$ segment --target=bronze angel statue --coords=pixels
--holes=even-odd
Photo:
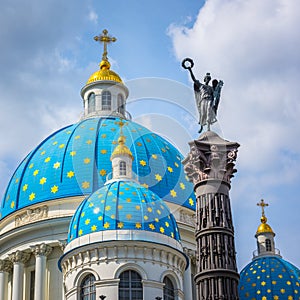
[[[212,85],[208,85],[211,80],[210,73],[206,73],[206,75],[204,78],[204,84],[197,80],[193,74],[192,69],[194,65],[193,60],[189,58],[185,58],[182,62],[182,67],[189,70],[192,79],[194,83],[195,98],[199,114],[199,120],[200,130],[197,132],[201,133],[203,129],[203,126],[207,125],[207,130],[210,131],[210,125],[217,121],[216,117],[219,103],[220,101],[220,97],[221,89],[223,85],[223,81],[214,79],[212,82]]]

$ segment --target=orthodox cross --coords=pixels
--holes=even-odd
[[[108,31],[105,29],[104,28],[101,35],[97,36],[94,37],[94,40],[101,43],[101,41],[104,45],[104,49],[102,57],[102,60],[108,60],[107,55],[107,44],[112,43],[110,42],[115,42],[117,39],[108,35]]]
[[[122,137],[123,133],[123,126],[128,125],[128,123],[123,122],[122,118],[120,121],[117,121],[114,123],[120,127],[120,134]]]
[[[262,198],[261,200],[258,204],[257,202],[257,206],[260,206],[262,209],[262,215],[264,218],[265,214],[264,208],[268,206],[269,206],[269,204],[264,202],[264,201]]]

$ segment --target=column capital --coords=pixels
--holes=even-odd
[[[0,260],[0,272],[9,272],[7,273],[11,272],[12,268],[12,262],[10,260],[6,259],[2,260]]]
[[[52,247],[51,247],[48,245],[44,243],[40,244],[39,244],[32,246],[30,246],[32,253],[36,256],[43,256],[47,257],[52,251]]]
[[[234,167],[239,145],[238,143],[232,142],[225,140],[212,131],[208,131],[203,134],[196,140],[189,143],[190,147],[190,151],[187,157],[182,162],[184,166],[184,170],[188,177],[195,185],[201,182],[213,179],[214,180],[219,180],[224,181],[230,184],[233,174],[237,171]]]
[[[17,250],[17,251],[12,253],[8,255],[9,259],[12,263],[21,263],[25,264],[29,259],[30,257],[30,253],[23,251],[21,251]]]

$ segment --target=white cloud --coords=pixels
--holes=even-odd
[[[92,10],[90,10],[88,17],[88,19],[96,25],[98,24],[98,16],[96,12]]]

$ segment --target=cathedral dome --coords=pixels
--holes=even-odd
[[[255,259],[244,268],[240,273],[239,294],[241,300],[261,299],[263,300],[272,299],[276,300],[283,299],[291,300],[300,299],[300,272],[298,268],[278,256],[266,256]]]
[[[18,167],[11,179],[1,204],[0,219],[24,207],[50,200],[75,196],[89,195],[101,188],[110,176],[112,169],[110,157],[117,144],[120,131],[117,123],[121,119],[113,117],[96,117],[83,120],[76,124],[61,129],[49,136],[30,153]],[[139,182],[164,200],[195,210],[195,200],[192,183],[188,182],[184,173],[181,161],[183,157],[180,153],[171,143],[137,123],[126,120],[123,129],[124,134],[127,138],[126,143],[134,157],[132,168],[134,175],[138,178]]]
[[[142,240],[150,238],[141,231],[161,234],[180,242],[180,238],[175,218],[170,212],[166,204],[155,194],[148,189],[133,181],[128,180],[122,181],[113,181],[108,183],[83,201],[76,211],[70,224],[68,242],[85,235],[93,233],[105,231],[107,236],[102,236],[103,240],[116,240],[120,239],[124,240]],[[110,231],[112,230],[123,231],[116,237],[112,238]],[[135,234],[131,234],[128,230],[136,230]]]

